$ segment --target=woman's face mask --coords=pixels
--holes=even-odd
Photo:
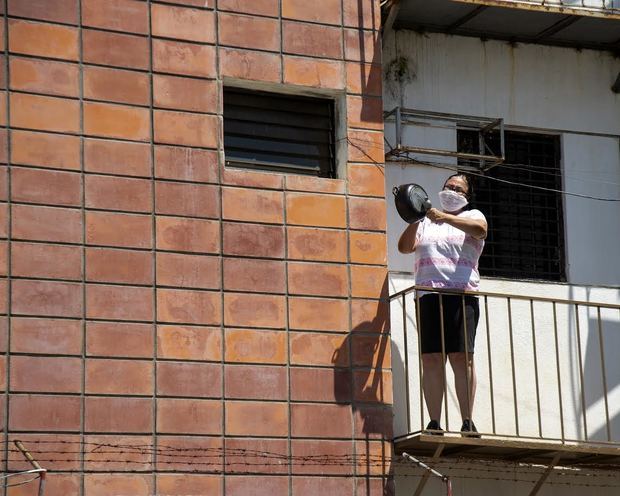
[[[449,212],[453,212],[458,211],[465,207],[468,203],[467,198],[456,192],[448,189],[445,189],[439,192],[439,199],[442,210]]]

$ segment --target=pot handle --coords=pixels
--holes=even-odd
[[[397,196],[398,194],[399,188],[398,186],[394,186],[392,192],[394,196]]]

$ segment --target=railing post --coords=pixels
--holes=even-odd
[[[443,396],[446,432],[450,430],[449,425],[448,400],[447,389],[446,364],[446,352],[445,347],[444,324],[443,299],[443,293],[439,291],[439,301],[440,323],[441,346],[442,350],[442,368],[443,388]]]
[[[535,381],[536,391],[537,411],[538,419],[539,437],[542,438],[542,426],[541,411],[540,398],[539,377],[538,373],[537,350],[536,341],[535,320],[533,300],[530,298],[530,312],[532,328],[532,343],[533,347],[534,363]]]
[[[608,401],[608,395],[606,375],[606,370],[604,352],[603,335],[602,331],[601,318],[601,311],[600,306],[597,306],[597,323],[599,339],[599,345],[601,360],[601,367],[603,386],[604,399],[606,420],[606,424],[607,440],[611,442],[611,434],[609,414]]]
[[[555,341],[556,363],[556,367],[558,386],[558,392],[560,415],[561,441],[565,443],[565,434],[563,412],[562,387],[561,382],[561,377],[559,347],[558,338],[557,315],[557,307],[556,302],[552,302],[553,313],[554,333]]]
[[[511,301],[510,297],[507,297],[508,320],[509,328],[509,338],[510,344],[511,364],[512,373],[513,391],[513,399],[515,419],[516,435],[519,436],[518,406],[517,399],[516,374],[515,369],[514,348],[513,335],[512,318]]]
[[[586,441],[588,440],[587,417],[586,410],[585,395],[584,386],[583,365],[582,361],[581,338],[579,315],[579,305],[575,303],[575,310],[576,328],[577,340],[578,362],[580,383],[581,395],[581,401],[582,413],[584,425],[584,436]]]
[[[406,293],[402,294],[403,310],[403,324],[404,352],[405,374],[405,389],[406,401],[407,429],[407,433],[411,433],[410,405],[409,382],[408,350],[407,322],[406,301]]]
[[[420,304],[420,298],[419,293],[416,289],[415,296],[416,320],[418,335],[418,361],[419,383],[419,393],[420,415],[420,431],[424,430],[424,409],[423,386],[422,354],[421,347]]]
[[[494,398],[493,379],[492,364],[490,324],[488,302],[488,298],[485,294],[484,298],[485,310],[485,316],[487,336],[487,351],[488,355],[489,377],[490,402],[491,404],[492,426],[492,430],[493,434],[496,434],[495,410],[494,407]]]

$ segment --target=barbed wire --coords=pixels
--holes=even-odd
[[[420,474],[404,473],[408,470],[419,470],[400,458],[392,458],[391,454],[379,455],[368,453],[360,453],[297,455],[270,451],[239,448],[209,447],[194,447],[188,448],[166,445],[107,443],[79,441],[30,439],[25,441],[29,446],[29,450],[38,461],[43,463],[98,464],[98,468],[90,470],[97,472],[121,472],[133,473],[181,471],[185,473],[210,474],[224,474],[228,473],[253,475],[266,473],[256,468],[279,467],[305,468],[309,470],[299,473],[322,475],[336,467],[343,468],[357,466],[363,473],[338,472],[339,476],[378,477],[388,478],[399,477],[420,477]],[[459,457],[438,460],[430,457],[419,457],[426,462],[450,472],[451,479],[477,479],[498,481],[533,482],[531,478],[541,475],[546,468],[541,464]],[[570,468],[557,466],[551,474],[556,480],[547,480],[546,485],[570,485],[583,487],[620,488],[620,484],[580,482],[587,478],[612,480],[620,478],[620,474],[606,473],[599,467],[588,473],[587,467]],[[151,456],[158,459],[132,460],[126,457],[138,455]],[[111,464],[124,464],[122,470],[104,467]],[[22,461],[10,458],[1,461],[10,464]],[[477,472],[475,476],[459,473],[470,470]],[[65,449],[53,449],[50,445],[64,445]],[[109,455],[106,459],[87,455]],[[147,465],[142,469],[130,468],[137,465]],[[7,449],[8,453],[20,453],[14,449]],[[616,469],[620,467],[613,465],[606,469]],[[374,469],[381,469],[380,473],[372,473]],[[311,471],[316,467],[327,469]],[[41,457],[35,455],[59,455]],[[77,455],[67,459],[67,455]]]

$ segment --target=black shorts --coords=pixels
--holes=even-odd
[[[479,318],[479,306],[477,297],[468,295],[443,295],[442,300],[445,353],[460,352],[465,352],[467,342],[467,352],[473,354],[476,330]],[[420,307],[420,336],[422,353],[442,353],[441,324],[439,294],[434,293],[424,295],[419,299]],[[465,319],[463,319],[463,300],[465,305]]]

